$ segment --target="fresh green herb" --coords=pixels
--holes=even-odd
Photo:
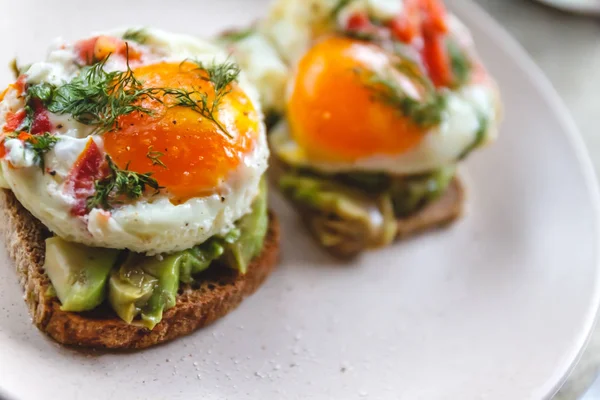
[[[25,117],[18,129],[18,131],[26,132],[30,133],[31,131],[33,122],[35,118],[35,110],[32,105],[34,99],[38,99],[44,103],[50,100],[52,96],[53,86],[47,83],[42,83],[40,84],[30,86],[27,90],[24,103]]]
[[[231,92],[230,85],[239,78],[240,69],[237,64],[230,62],[226,62],[219,64],[214,62],[210,65],[206,65],[201,62],[195,61],[199,69],[207,71],[208,77],[204,79],[212,83],[215,91],[215,98],[214,102],[218,104],[222,98]]]
[[[143,98],[149,98],[159,101],[156,96],[161,90],[157,88],[144,88],[141,82],[136,79],[127,62],[127,71],[106,72],[104,68],[107,58],[91,66],[84,67],[79,75],[69,82],[57,87],[47,83],[31,86],[28,91],[27,98],[39,98],[50,112],[59,115],[70,114],[77,121],[83,124],[96,126],[94,133],[101,133],[119,128],[118,123],[119,117],[135,112],[139,112],[152,115],[152,110],[137,105]]]
[[[162,152],[153,150],[153,145],[148,148],[147,158],[151,159],[152,165],[159,165],[164,168],[168,168],[166,166],[160,158],[165,155]]]
[[[461,154],[458,159],[460,161],[466,158],[472,151],[478,147],[485,141],[486,135],[488,131],[489,123],[488,119],[485,115],[481,114],[479,116],[479,128],[473,141]]]
[[[145,88],[135,76],[128,63],[126,71],[107,72],[104,68],[109,56],[102,61],[83,68],[80,74],[69,82],[59,86],[44,83],[30,86],[26,95],[27,117],[23,125],[29,130],[34,117],[31,103],[32,99],[39,99],[49,112],[60,115],[69,114],[77,121],[83,124],[95,126],[93,133],[102,133],[121,128],[118,122],[120,117],[135,112],[153,115],[152,110],[139,105],[143,99],[150,99],[163,103],[159,96],[172,96],[175,100],[175,106],[189,107],[217,125],[222,132],[231,138],[229,133],[217,118],[220,103],[231,91],[231,84],[239,77],[240,69],[236,64],[229,62],[207,65],[197,61],[198,70],[204,71],[202,78],[212,84],[214,91],[214,98],[210,101],[208,93],[195,89],[191,91],[173,88]]]
[[[223,33],[222,32],[221,39],[222,39],[229,42],[234,42],[232,43],[238,42],[247,38],[254,34],[256,30],[252,28],[236,30],[227,31]]]
[[[414,72],[413,68],[402,65],[395,66],[400,72],[413,79],[421,85],[424,93],[422,99],[416,99],[406,93],[392,73],[378,73],[357,69],[356,72],[363,77],[366,86],[372,90],[375,99],[383,102],[399,110],[404,115],[411,118],[418,125],[425,128],[434,126],[440,123],[442,119],[442,115],[446,105],[446,97],[438,92],[429,81],[424,78],[420,78],[419,74]]]
[[[347,6],[352,2],[355,0],[339,0],[335,7],[333,9],[331,13],[332,18],[337,18],[338,14]]]
[[[210,65],[205,65],[201,62],[195,61],[198,66],[198,70],[205,71],[207,76],[202,78],[213,84],[214,96],[213,101],[209,101],[208,94],[199,90],[187,91],[189,90],[166,88],[162,89],[163,93],[173,97],[176,101],[175,105],[179,106],[188,107],[214,123],[224,134],[231,138],[232,136],[221,123],[215,115],[219,111],[219,106],[224,97],[231,92],[231,84],[236,81],[240,73],[240,70],[236,63],[226,62],[221,64],[213,63]]]
[[[139,28],[137,29],[129,29],[124,33],[122,38],[125,40],[130,41],[136,42],[140,44],[144,44],[148,39],[149,37],[148,33],[145,28]]]
[[[347,30],[342,33],[347,37],[361,41],[365,41],[372,42],[376,41],[378,38],[376,34],[372,32],[362,31]]]
[[[28,144],[35,154],[34,161],[39,164],[41,168],[43,173],[45,173],[45,161],[44,157],[46,153],[53,149],[57,142],[58,142],[58,138],[54,136],[48,132],[42,134],[29,137],[24,141]]]
[[[449,39],[447,43],[447,47],[453,74],[453,87],[460,87],[469,81],[472,70],[472,65],[468,56],[455,40]]]
[[[152,173],[142,174],[128,170],[128,165],[124,170],[117,167],[107,154],[106,159],[109,170],[109,175],[102,179],[95,182],[95,193],[87,199],[87,208],[90,209],[96,208],[111,209],[113,204],[120,202],[119,198],[124,197],[133,200],[140,198],[148,186],[157,192],[162,188],[155,179],[151,177]]]

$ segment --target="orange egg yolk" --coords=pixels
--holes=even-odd
[[[416,146],[423,139],[423,132],[410,118],[405,116],[397,109],[374,96],[373,88],[365,84],[364,75],[356,71],[374,71],[391,66],[391,58],[384,50],[372,44],[345,38],[331,37],[316,44],[306,53],[299,63],[288,104],[287,115],[292,135],[311,160],[331,162],[349,162],[371,156],[400,154]]]
[[[161,101],[145,98],[139,104],[153,113],[134,112],[118,119],[119,128],[104,135],[104,147],[118,167],[141,173],[150,173],[176,200],[184,201],[190,198],[218,192],[220,184],[243,162],[243,156],[253,148],[259,133],[259,117],[250,100],[235,82],[229,86],[230,93],[223,97],[214,116],[233,138],[228,137],[215,123],[189,107],[178,106],[174,96],[158,95]],[[147,88],[173,88],[196,92],[196,102],[200,99],[199,93],[206,93],[209,106],[215,99],[214,87],[207,79],[207,73],[191,63],[175,64],[165,62],[136,68],[133,75]]]

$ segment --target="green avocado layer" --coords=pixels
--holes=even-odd
[[[455,167],[449,167],[426,174],[398,177],[383,173],[350,173],[330,175],[319,174],[311,170],[301,168],[288,170],[279,179],[279,185],[284,195],[298,207],[313,234],[323,246],[336,255],[342,257],[352,257],[366,249],[382,247],[390,243],[396,237],[397,219],[413,214],[429,203],[439,198],[447,189],[455,174]]]
[[[64,311],[81,312],[91,310],[104,303],[108,304],[124,322],[140,324],[152,330],[161,320],[163,312],[174,306],[180,284],[194,282],[197,275],[212,266],[216,268],[229,267],[244,275],[253,258],[259,254],[262,249],[268,226],[267,201],[267,185],[263,178],[259,194],[253,203],[251,212],[238,220],[234,229],[224,236],[214,236],[198,246],[176,253],[151,257],[127,251],[93,248],[66,241],[58,237],[52,237],[46,240],[46,258],[44,267]]]

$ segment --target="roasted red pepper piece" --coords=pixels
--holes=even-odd
[[[24,120],[26,116],[26,111],[23,109],[16,112],[8,112],[6,116],[6,122],[3,128],[4,132],[14,132],[20,127]]]
[[[83,216],[87,214],[87,199],[94,194],[94,183],[105,176],[106,172],[104,156],[95,142],[90,137],[84,150],[76,161],[67,178],[65,187],[68,192],[75,197],[76,203],[71,210],[72,215],[79,216]]]

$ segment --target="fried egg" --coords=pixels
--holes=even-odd
[[[261,33],[270,40],[290,69],[286,87],[285,112],[281,123],[272,129],[269,138],[272,151],[287,164],[331,173],[358,171],[382,172],[401,175],[426,173],[444,167],[454,165],[470,151],[476,142],[478,147],[495,139],[501,110],[499,92],[492,78],[485,71],[478,60],[469,31],[452,14],[445,15],[447,35],[455,40],[471,61],[473,71],[471,79],[456,86],[439,84],[426,75],[428,67],[419,58],[424,46],[421,38],[416,38],[410,46],[390,40],[392,22],[401,19],[418,1],[385,0],[319,1],[277,0],[273,5],[268,16],[259,24]],[[376,89],[385,89],[385,83],[369,84],[369,78],[383,77],[401,90],[411,102],[423,102],[427,96],[422,80],[433,81],[435,93],[443,100],[436,123],[421,124],[401,110],[402,103],[391,104]],[[345,34],[356,22],[369,24],[370,32],[380,38],[372,40]],[[410,64],[409,69],[397,68],[401,63]]]
[[[270,140],[274,153],[284,161],[291,165],[310,167],[327,172],[340,172],[357,170],[384,172],[396,174],[412,174],[426,172],[455,163],[475,140],[481,129],[487,130],[486,141],[494,139],[498,104],[497,93],[493,85],[473,84],[464,86],[457,91],[445,92],[446,103],[440,124],[425,130],[394,108],[374,97],[373,91],[357,76],[356,70],[376,72],[389,67],[391,60],[387,53],[377,46],[353,39],[333,37],[323,40],[310,49],[297,65],[295,76],[291,78],[287,107],[287,119],[272,130]],[[398,75],[398,79],[405,91],[418,97],[419,89],[417,84],[406,76]],[[482,114],[487,119],[486,126],[482,126]]]
[[[213,45],[193,37],[145,29],[143,41],[123,40],[126,30],[100,34],[74,43],[58,42],[45,61],[32,64],[19,81],[6,90],[0,101],[0,126],[5,137],[4,148],[0,149],[3,186],[12,190],[22,205],[52,231],[64,239],[92,246],[131,250],[152,255],[183,250],[203,242],[212,236],[229,232],[237,221],[248,212],[259,190],[259,183],[266,169],[269,154],[258,94],[243,73],[219,93],[221,97],[211,119],[197,112],[192,105],[183,106],[181,97],[154,88],[168,88],[182,93],[195,93],[191,103],[211,105],[218,94],[216,85],[198,65],[225,65],[228,56]],[[24,135],[15,136],[11,121],[26,108],[24,86],[46,83],[61,85],[79,76],[82,63],[90,63],[87,58],[104,61],[103,68],[106,72],[130,70],[140,86],[138,90],[148,90],[151,94],[132,104],[138,109],[119,116],[114,127],[98,134],[97,127],[69,114],[59,115],[43,109],[47,130],[57,141],[40,159]],[[110,207],[89,206],[89,199],[99,190],[98,183],[110,173],[107,156],[119,171],[137,173],[154,179],[158,187],[156,191],[147,185],[139,198],[116,197]]]

